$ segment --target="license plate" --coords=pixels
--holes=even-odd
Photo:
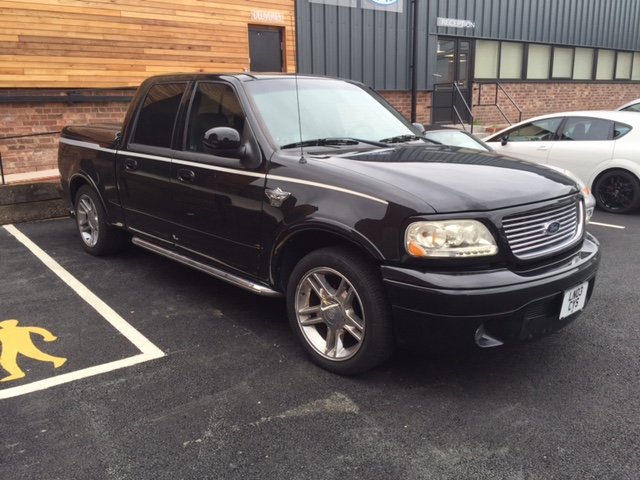
[[[587,298],[588,282],[586,282],[570,290],[565,291],[559,319],[562,319],[570,315],[583,309]]]

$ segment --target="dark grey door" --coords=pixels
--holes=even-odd
[[[250,61],[250,70],[256,72],[283,72],[282,34],[281,30],[269,29],[249,28],[249,35]]]
[[[460,119],[467,124],[470,120],[469,112],[465,104],[471,107],[471,99],[470,76],[471,66],[470,41],[454,38],[440,37],[438,43],[436,77],[433,99],[432,123],[460,123]]]

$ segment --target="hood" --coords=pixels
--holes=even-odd
[[[438,213],[491,210],[543,201],[568,195],[579,191],[574,182],[559,172],[540,165],[489,152],[446,146],[421,145],[402,145],[389,149],[352,153],[338,157],[332,157],[323,159],[342,168],[370,177],[381,189],[390,194],[387,200],[398,201],[392,197],[397,195],[406,200],[408,194],[429,205]],[[382,191],[369,193],[385,198]]]

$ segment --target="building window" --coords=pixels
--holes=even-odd
[[[523,44],[512,42],[500,42],[494,41],[478,40],[476,43],[475,77],[485,79],[522,79]]]
[[[516,42],[505,42],[485,40],[476,40],[474,77],[479,80],[519,80],[523,78],[523,65],[527,64],[524,78],[531,80],[590,81],[595,80],[609,81],[613,80],[640,81],[640,52],[626,52],[613,50],[536,44],[527,44]]]
[[[555,47],[553,51],[553,57],[552,78],[559,78],[568,79],[572,78],[572,70],[574,59],[574,52],[573,48],[565,48]]]
[[[498,71],[499,51],[500,43],[495,41],[477,40],[476,45],[475,78],[490,79],[498,78]]]
[[[615,78],[622,80],[631,80],[632,68],[633,54],[629,52],[618,52],[617,54],[616,69]]]
[[[437,84],[451,84],[454,80],[454,63],[456,42],[452,41],[439,41],[438,44],[437,59],[437,63],[436,67],[437,71]]]
[[[510,42],[502,42],[500,52],[500,72],[499,79],[522,79],[522,74],[523,48],[523,44]]]
[[[549,79],[549,68],[551,56],[551,47],[547,45],[537,45],[533,44],[528,46],[527,77],[529,79]]]
[[[631,79],[634,80],[640,81],[640,53],[634,53],[633,62],[632,75]]]
[[[575,51],[573,73],[573,80],[591,80],[593,76],[593,49],[585,48],[576,48]]]
[[[615,54],[617,52],[610,50],[598,50],[597,61],[596,76],[596,80],[613,80],[614,76]]]

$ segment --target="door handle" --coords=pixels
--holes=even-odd
[[[536,149],[539,151],[548,151],[548,147],[544,146],[541,146]]]
[[[130,171],[134,171],[137,169],[138,165],[136,160],[130,159],[126,159],[124,163],[125,169]]]
[[[179,169],[177,173],[177,177],[179,181],[184,182],[193,182],[195,178],[195,174],[193,171],[186,169]]]

